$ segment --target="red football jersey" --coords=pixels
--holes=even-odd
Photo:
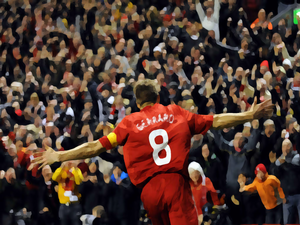
[[[191,139],[194,134],[205,134],[211,126],[213,122],[213,116],[207,116],[194,114],[175,105],[164,106],[160,104],[156,104],[153,106],[148,106],[144,108],[139,112],[126,116],[115,129],[113,132],[116,133],[117,143],[124,146],[123,149],[124,158],[128,174],[133,184],[137,186],[141,185],[148,179],[160,173],[177,172],[188,177],[188,161]]]

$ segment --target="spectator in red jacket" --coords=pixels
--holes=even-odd
[[[220,205],[219,198],[218,200],[218,195],[211,181],[208,177],[205,177],[203,170],[199,163],[195,162],[193,162],[189,164],[188,170],[190,178],[190,183],[196,206],[198,214],[198,219],[201,224],[203,219],[202,207],[208,202],[207,195],[209,193],[213,202],[214,205]]]

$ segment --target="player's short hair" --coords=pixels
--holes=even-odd
[[[144,79],[146,80],[141,80],[137,82],[134,88],[134,93],[136,97],[136,103],[142,106],[143,104],[148,103],[156,103],[158,95],[159,95],[159,89],[160,89],[157,83],[155,83],[155,81],[148,79]]]

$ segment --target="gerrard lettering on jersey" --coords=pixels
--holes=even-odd
[[[158,116],[153,116],[152,118],[148,118],[144,120],[142,120],[136,125],[137,129],[141,131],[145,128],[151,125],[156,124],[162,122],[166,122],[173,123],[174,121],[174,116],[173,114],[167,115],[169,114],[164,114],[163,116],[160,114],[156,115]]]

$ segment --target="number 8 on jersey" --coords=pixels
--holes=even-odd
[[[158,129],[152,131],[149,136],[149,141],[151,146],[153,150],[153,158],[156,165],[161,166],[170,163],[171,159],[171,150],[169,145],[168,144],[169,139],[166,130],[162,129]],[[160,136],[162,136],[163,140],[164,141],[160,144],[157,144],[155,141],[156,138]],[[166,155],[164,158],[160,158],[158,154],[162,151],[164,150],[166,151]]]

